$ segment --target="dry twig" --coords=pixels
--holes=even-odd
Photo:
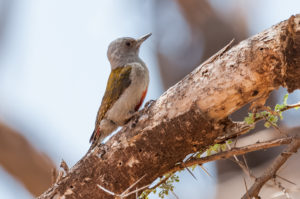
[[[222,152],[208,156],[199,158],[194,157],[183,163],[179,164],[178,164],[169,171],[171,172],[175,172],[181,170],[185,167],[189,167],[198,164],[200,165],[209,162],[227,158],[238,155],[242,155],[247,153],[264,149],[266,149],[291,143],[293,139],[293,137],[289,137],[285,138],[281,138],[268,141],[264,142],[257,143],[241,147],[237,147],[233,148],[230,150]]]
[[[300,146],[300,140],[299,138],[295,138],[287,147],[274,161],[271,165],[272,166],[268,167],[266,171],[258,178],[256,180],[249,190],[248,189],[248,193],[252,199],[252,197],[253,197],[257,198],[260,190],[265,183],[273,177],[276,176],[276,173],[281,166],[285,163],[292,154],[296,153],[298,149]],[[243,199],[247,199],[247,194],[246,194],[241,198]]]
[[[146,185],[140,188],[136,188],[136,190],[129,192],[130,190],[131,189],[141,181],[146,175],[145,175],[143,176],[138,180],[127,188],[125,191],[120,194],[117,194],[105,188],[98,184],[97,185],[100,189],[111,195],[115,196],[120,199],[123,199],[133,194],[139,193],[138,192],[143,190],[150,186],[151,185]]]
[[[66,162],[62,159],[60,166],[60,169],[61,167],[64,171],[66,175],[69,171],[69,168]]]

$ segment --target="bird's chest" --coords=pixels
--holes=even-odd
[[[136,107],[141,101],[143,95],[147,89],[149,81],[149,74],[147,68],[143,66],[137,65],[139,66],[133,66],[131,72],[130,76],[131,82],[128,88],[126,88],[124,92],[120,95],[119,99],[113,104],[111,109],[107,112],[107,118],[115,122],[116,124],[121,125],[130,118]]]

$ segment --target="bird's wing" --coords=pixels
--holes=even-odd
[[[128,88],[131,83],[130,76],[129,78],[131,71],[132,67],[129,65],[122,67],[115,68],[117,69],[112,70],[108,80],[106,90],[104,95],[102,99],[101,105],[98,111],[97,116],[95,123],[95,128],[93,134],[90,139],[90,143],[94,138],[95,135],[97,137],[96,132],[99,127],[101,121],[104,117],[106,113],[117,100],[119,98],[126,88]]]

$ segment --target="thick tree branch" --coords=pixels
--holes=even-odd
[[[223,51],[197,68],[182,80],[168,90],[155,102],[140,111],[139,117],[131,121],[104,145],[96,148],[84,157],[70,170],[68,174],[42,195],[38,198],[112,198],[114,197],[99,189],[97,185],[119,195],[143,176],[147,174],[133,189],[142,187],[152,182],[158,177],[170,171],[177,163],[182,162],[186,155],[201,150],[205,150],[215,142],[216,138],[225,134],[227,129],[234,124],[226,117],[247,103],[266,98],[271,91],[281,86],[287,87],[290,92],[300,87],[300,27],[299,23],[300,15],[280,23],[263,32],[252,37],[227,50]],[[127,198],[135,198],[134,194]]]

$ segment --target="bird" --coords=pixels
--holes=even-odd
[[[149,33],[137,39],[126,37],[119,38],[111,42],[108,47],[107,55],[111,68],[111,72],[108,79],[105,92],[103,96],[102,101],[97,113],[94,130],[90,138],[91,148],[92,149],[96,146],[101,144],[104,138],[111,134],[117,127],[125,125],[139,109],[143,102],[147,93],[149,82],[149,71],[145,63],[139,56],[139,50],[142,43],[153,34]]]

